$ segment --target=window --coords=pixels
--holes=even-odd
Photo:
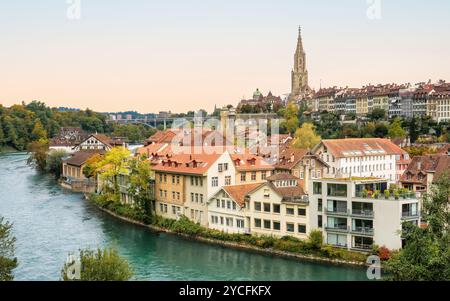
[[[315,195],[319,195],[322,194],[322,183],[320,182],[314,182],[313,185],[313,192]]]
[[[267,172],[266,171],[262,171],[261,174],[261,178],[262,180],[266,180],[267,178]]]
[[[306,209],[304,208],[298,208],[298,215],[301,216],[306,216]]]
[[[227,171],[228,169],[228,163],[224,163],[223,167],[224,165],[224,170]]]
[[[295,232],[295,225],[292,223],[288,223],[287,222],[286,227],[287,232],[291,232],[291,233]]]
[[[233,210],[236,210],[237,208],[237,206],[235,202],[232,203]]]
[[[222,217],[220,217],[220,224],[223,225],[224,225],[224,218]]]
[[[274,221],[273,224],[273,229],[277,231],[280,231],[281,229],[280,222],[276,221]]]
[[[261,219],[256,219],[255,218],[254,223],[255,228],[261,228]]]
[[[245,227],[244,222],[244,220],[238,219],[236,219],[237,228],[243,229]]]
[[[225,179],[225,186],[230,186],[231,184],[231,176],[226,176]]]
[[[347,185],[345,184],[328,184],[327,187],[327,192],[328,196],[341,197],[347,197]]]
[[[321,212],[322,212],[323,208],[323,200],[322,199],[318,199],[318,211]]]
[[[319,215],[318,218],[318,227],[321,228],[323,227],[323,219],[322,215]]]
[[[177,194],[177,200],[180,200],[180,192],[175,193]]]
[[[200,202],[202,205],[204,200],[203,199],[203,194],[200,194]]]
[[[271,221],[269,220],[264,220],[264,228],[267,229],[271,229]]]
[[[279,208],[281,208],[279,204],[274,204],[273,207],[273,212],[275,213],[279,213],[277,214],[281,213],[281,209]]]
[[[246,173],[245,172],[241,172],[240,177],[241,175],[241,182],[246,182]]]
[[[217,208],[220,208],[220,201],[218,198],[216,201]]]
[[[227,202],[227,209],[231,209],[231,202],[229,199]]]
[[[164,204],[164,212],[167,213],[168,211],[168,205],[166,204]]]
[[[175,184],[175,176],[172,176],[172,184]]]
[[[251,175],[251,179],[252,181],[256,181],[257,177],[257,173],[256,172],[252,172]]]
[[[199,196],[197,192],[195,195],[195,202],[198,203],[199,201]]]
[[[223,172],[223,164],[218,164],[218,170],[219,172]]]
[[[304,172],[301,172],[300,175],[300,179],[304,179]]]
[[[221,200],[222,208],[225,208],[225,200]]]
[[[295,211],[294,208],[291,208],[287,207],[286,210],[286,214],[289,215],[295,215]]]
[[[261,209],[261,203],[259,202],[255,202],[254,205],[255,211],[259,211],[260,213]]]
[[[306,234],[306,225],[302,224],[299,224],[298,227],[298,232],[302,234]]]
[[[192,176],[191,175],[190,180],[191,186],[194,186],[194,177]]]
[[[172,206],[172,213],[175,214],[177,213],[177,210],[175,206]]]
[[[175,200],[176,199],[176,195],[175,197],[176,193],[174,192],[172,192],[172,199]]]
[[[212,180],[212,187],[218,187],[218,177],[213,177]]]
[[[229,227],[233,227],[233,218],[226,218],[226,225]]]
[[[264,212],[269,213],[271,212],[271,204],[269,203],[264,203]]]

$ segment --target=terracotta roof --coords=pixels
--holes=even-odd
[[[252,191],[265,184],[259,184],[251,184],[232,186],[227,186],[223,187],[223,189],[239,206],[243,207],[245,203],[245,197]]]
[[[450,144],[447,144],[442,147],[438,149],[437,153],[442,154],[450,154]]]
[[[153,167],[153,170],[157,172],[162,172],[182,174],[189,174],[204,175],[211,167],[221,156],[220,154],[195,154],[191,155],[187,154],[181,155],[168,155],[159,163]]]
[[[171,129],[164,131],[159,131],[149,138],[146,142],[147,145],[155,143],[165,143],[181,145],[190,146],[201,146],[205,145],[212,146],[216,146],[233,145],[233,143],[226,139],[222,133],[218,131],[205,129],[198,130],[196,129]],[[196,144],[200,143],[200,145]]]
[[[93,137],[100,141],[101,142],[112,147],[125,145],[123,141],[118,139],[114,139],[103,134],[94,134],[87,137]]]
[[[418,183],[427,186],[427,173],[434,173],[433,181],[435,182],[444,172],[450,168],[450,156],[443,154],[436,154],[432,155],[422,156],[417,156],[413,158],[407,169],[402,176],[400,181],[406,183]]]
[[[80,167],[84,164],[91,158],[97,155],[101,155],[105,153],[104,151],[99,150],[97,151],[80,151],[73,154],[72,154],[70,158],[63,160],[63,162],[69,165]]]
[[[403,150],[388,139],[374,138],[348,138],[346,139],[324,140],[321,143],[326,146],[327,150],[336,158],[354,157],[368,156],[391,155],[400,155],[406,152]],[[314,149],[318,149],[317,145]]]
[[[268,181],[273,181],[290,180],[298,180],[300,179],[291,174],[287,173],[277,173],[267,178]]]
[[[231,157],[237,170],[240,171],[245,171],[268,170],[273,170],[274,168],[271,164],[266,161],[263,157],[249,154],[232,154]]]

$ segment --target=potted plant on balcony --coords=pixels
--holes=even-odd
[[[365,198],[367,198],[369,194],[368,191],[369,190],[364,189],[362,193],[362,197]]]
[[[376,189],[373,193],[373,195],[372,195],[374,199],[378,199],[379,197],[380,192],[377,190]]]
[[[389,199],[391,195],[391,194],[390,190],[387,189],[384,191],[385,199]]]
[[[399,190],[395,190],[394,192],[394,196],[396,200],[398,200],[400,196],[400,194]]]

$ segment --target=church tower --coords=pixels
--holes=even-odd
[[[309,89],[308,82],[308,72],[306,68],[306,54],[304,51],[303,47],[301,31],[301,27],[299,27],[299,32],[298,37],[297,48],[295,54],[294,67],[292,71],[292,77],[291,100],[295,100],[301,97],[304,97]]]

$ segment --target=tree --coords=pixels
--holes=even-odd
[[[343,137],[341,138],[359,138],[360,136],[360,132],[357,125],[355,124],[346,124],[344,125],[343,126],[342,131]]]
[[[424,219],[427,223],[427,227],[420,227],[409,222],[404,222],[403,227],[402,236],[405,240],[406,245],[399,253],[394,255],[386,264],[388,275],[388,279],[396,281],[450,281],[450,204],[449,200],[450,192],[450,175],[448,171],[440,177],[432,188],[432,192],[424,197],[423,203]]]
[[[290,134],[295,133],[299,125],[298,112],[299,114],[299,108],[295,103],[291,102],[290,102],[286,108],[285,112],[284,113],[284,118],[285,120],[283,124],[286,129]]]
[[[47,156],[45,170],[50,173],[54,175],[55,175],[56,178],[60,178],[62,171],[62,164],[63,158],[64,158],[68,155],[66,151],[62,150],[51,151]]]
[[[28,148],[28,151],[32,153],[28,159],[28,164],[36,166],[39,171],[46,171],[47,158],[48,148],[49,150],[48,141],[46,140],[38,140],[40,141],[35,141],[30,144]]]
[[[333,113],[323,112],[320,116],[320,122],[315,122],[314,125],[316,126],[317,132],[323,139],[336,139],[340,137],[342,128],[338,115]]]
[[[15,247],[16,238],[12,235],[12,226],[9,222],[5,222],[3,217],[0,217],[0,281],[12,281],[14,278],[12,271],[18,266],[17,258],[14,257]]]
[[[417,118],[415,117],[413,118],[412,118],[409,124],[409,134],[411,141],[411,143],[415,143],[419,136],[419,131],[417,125]]]
[[[151,197],[154,192],[153,187],[151,180],[153,173],[150,162],[146,160],[142,160],[139,158],[135,158],[130,161],[130,167],[131,171],[129,175],[129,187],[128,192],[132,197],[135,203],[138,207],[144,214],[144,221],[150,223],[152,218]]]
[[[365,124],[362,129],[361,132],[363,138],[371,138],[375,137],[375,130],[376,126],[374,122],[370,122],[366,124]]]
[[[103,159],[98,163],[98,168],[102,169],[100,176],[103,180],[105,184],[105,188],[112,190],[108,192],[111,192],[116,197],[119,193],[118,176],[121,174],[128,174],[128,169],[127,171],[128,164],[127,160],[131,154],[129,150],[123,147],[116,147],[106,153]],[[112,187],[108,186],[112,183]]]
[[[79,257],[81,270],[80,273],[80,281],[129,281],[133,275],[133,272],[127,261],[119,256],[118,252],[114,249],[99,249],[95,251],[91,250],[80,250]],[[64,281],[69,281],[70,279],[68,276],[72,263],[66,263],[62,269],[61,276]]]
[[[393,121],[389,127],[388,133],[390,138],[392,139],[401,138],[403,139],[406,138],[407,133],[406,132],[402,127],[402,123],[400,118],[395,118],[395,120]]]
[[[376,108],[377,109],[373,109],[373,111],[366,116],[370,119],[370,120],[375,121],[385,120],[386,118],[386,112],[384,109]]]
[[[44,129],[40,120],[38,118],[37,121],[35,123],[32,133],[32,139],[35,140],[43,140],[47,139],[47,133],[45,129]]]
[[[88,159],[82,171],[84,176],[89,179],[92,178],[96,178],[97,172],[98,167],[99,169],[99,163],[100,163],[102,159],[102,155],[98,154],[95,155]]]
[[[385,124],[380,122],[381,123],[377,123],[375,127],[375,132],[374,130],[375,137],[381,138],[385,138],[388,134],[388,128]]]
[[[295,137],[293,143],[294,147],[298,148],[307,149],[311,149],[321,141],[321,137],[316,134],[314,125],[310,123],[304,123],[301,128],[296,131]]]
[[[323,235],[321,231],[319,230],[315,230],[311,231],[308,237],[308,242],[311,247],[316,250],[318,250],[322,247],[323,243]]]

